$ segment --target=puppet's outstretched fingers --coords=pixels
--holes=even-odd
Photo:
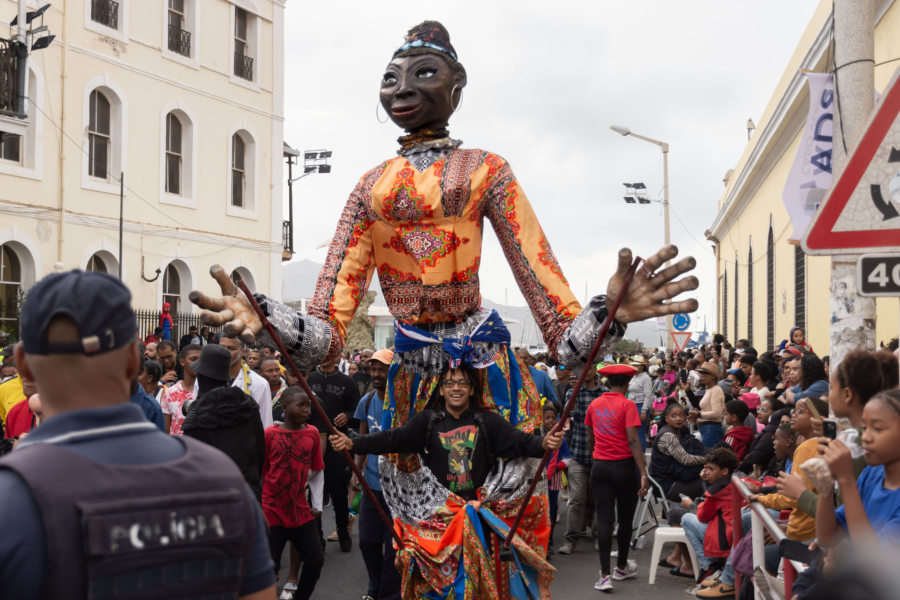
[[[632,252],[630,248],[623,248],[619,250],[618,255],[617,268],[614,277],[620,277],[624,279],[628,272],[633,261]]]
[[[657,316],[661,316],[680,313],[690,313],[695,312],[699,306],[697,299],[688,299],[680,301],[663,304],[660,304],[661,310],[657,312]]]
[[[693,256],[688,256],[674,264],[657,273],[653,279],[653,284],[660,287],[681,275],[690,271],[696,267],[696,261]]]
[[[232,310],[227,308],[219,312],[215,312],[207,310],[202,310],[200,313],[201,320],[204,324],[217,327],[223,325],[235,317]]]
[[[223,298],[212,298],[199,291],[195,290],[190,292],[189,297],[190,301],[201,308],[209,311],[220,312],[226,309],[226,304]]]
[[[695,276],[690,276],[678,280],[666,283],[650,293],[650,297],[653,301],[662,302],[673,298],[682,293],[699,288],[699,281]]]
[[[244,321],[239,318],[236,318],[225,323],[224,328],[224,332],[229,336],[237,336],[243,333],[246,328]]]
[[[651,273],[655,273],[656,270],[665,263],[675,258],[678,254],[678,248],[673,244],[669,244],[671,245],[665,246],[653,255],[645,260],[644,268]],[[621,264],[621,250],[620,252],[620,266]]]
[[[238,294],[238,290],[234,283],[224,269],[219,264],[215,264],[210,267],[210,274],[218,283],[223,294],[227,296],[235,296]]]
[[[252,344],[256,341],[256,336],[253,331],[249,327],[245,327],[239,336],[242,341],[246,344]]]

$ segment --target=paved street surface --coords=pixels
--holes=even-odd
[[[328,542],[323,572],[313,597],[322,600],[357,600],[366,590],[367,578],[365,568],[357,546],[357,537],[354,529],[353,539],[354,547],[350,553],[342,554],[336,542]],[[552,597],[566,600],[573,599],[606,598],[607,594],[594,590],[593,585],[598,577],[599,562],[592,539],[582,539],[573,554],[565,556],[554,553],[550,560],[558,570],[551,586]],[[658,568],[656,584],[648,585],[648,569],[652,544],[652,533],[643,549],[631,552],[630,557],[637,560],[640,568],[638,578],[614,583],[615,588],[612,597],[651,599],[686,599],[695,597],[686,593],[693,586],[691,580],[670,575],[666,569]],[[565,501],[561,501],[562,516],[555,532],[555,548],[560,546],[565,527]],[[332,508],[325,507],[325,535],[334,530]],[[286,573],[288,555],[286,550],[282,562],[282,574]],[[278,585],[279,593],[284,581],[283,575]]]

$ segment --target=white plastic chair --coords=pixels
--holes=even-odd
[[[656,574],[659,563],[662,547],[664,544],[672,542],[683,542],[687,547],[695,573],[699,566],[697,556],[684,531],[681,527],[662,526],[655,529],[654,540],[651,554],[649,570],[649,584],[655,584]]]

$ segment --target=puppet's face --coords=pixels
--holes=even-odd
[[[449,119],[460,101],[462,88],[465,84],[465,71],[458,65],[452,66],[441,57],[434,54],[422,54],[411,56],[401,56],[393,59],[387,67],[382,79],[380,94],[380,101],[392,121],[409,132],[424,129],[440,129],[446,127]]]

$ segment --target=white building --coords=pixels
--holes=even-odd
[[[255,289],[279,297],[281,288],[284,31],[284,0],[70,0],[52,5],[42,17],[56,38],[48,48],[32,52],[28,62],[26,118],[18,118],[3,101],[10,82],[0,75],[0,328],[15,330],[18,298],[37,280],[50,272],[75,268],[101,270],[117,274],[121,258],[122,279],[133,293],[135,308],[158,309],[165,300],[173,304],[173,311],[191,311],[187,296],[193,288],[212,293],[219,291],[207,271],[213,262],[242,277]],[[16,17],[18,1],[0,0],[0,22]],[[119,251],[120,174],[124,174],[123,251]],[[23,0],[30,11],[38,8],[39,1]],[[4,43],[0,42],[0,70],[3,66]]]

